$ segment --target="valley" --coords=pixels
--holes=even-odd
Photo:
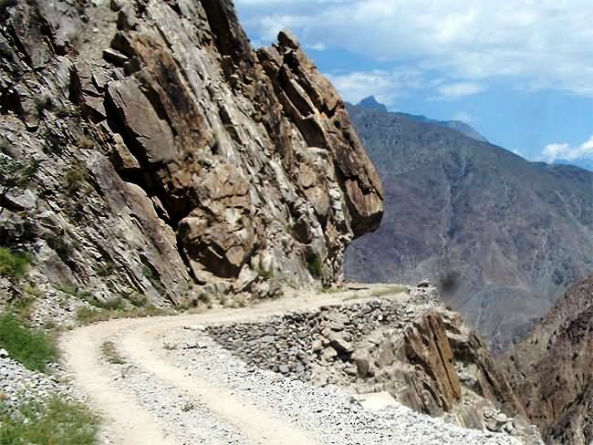
[[[370,282],[378,281],[413,282],[428,278],[439,287],[446,302],[459,311],[486,337],[495,350],[502,351],[523,337],[534,322],[547,313],[567,288],[586,277],[593,269],[593,173],[570,166],[555,166],[529,162],[506,150],[466,136],[442,125],[419,120],[415,117],[353,105],[350,110],[354,124],[381,176],[386,194],[386,205],[383,223],[377,231],[353,243],[349,249],[346,261],[346,275],[355,280]]]

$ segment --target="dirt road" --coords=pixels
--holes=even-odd
[[[235,430],[250,443],[263,444],[313,444],[318,442],[311,432],[305,431],[276,413],[272,405],[268,408],[256,407],[240,394],[225,386],[216,386],[199,376],[188,374],[187,370],[178,368],[168,361],[160,339],[166,332],[188,326],[199,328],[209,324],[253,320],[291,311],[341,303],[384,293],[388,286],[373,286],[365,290],[353,290],[333,294],[305,295],[265,303],[249,308],[215,310],[201,314],[139,319],[124,319],[105,322],[77,329],[66,334],[61,341],[65,365],[74,382],[89,398],[91,404],[102,416],[104,442],[114,444],[165,445],[181,443],[178,439],[164,431],[162,419],[153,411],[147,409],[137,395],[118,384],[102,352],[105,342],[112,342],[123,359],[132,366],[142,371],[147,380],[153,380],[161,385],[163,394],[153,394],[155,400],[171,392],[171,388],[182,393],[184,397],[206,406],[209,412],[216,417],[216,421],[226,425]]]

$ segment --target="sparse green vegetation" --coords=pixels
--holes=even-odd
[[[79,403],[63,400],[55,396],[45,403],[28,403],[21,406],[17,413],[13,413],[0,401],[0,444],[13,445],[92,445],[97,443],[98,418],[91,413],[87,407]]]
[[[124,298],[131,302],[131,304],[135,306],[136,307],[141,307],[146,306],[148,299],[146,295],[135,291],[133,291],[123,295],[123,299]]]
[[[65,189],[70,193],[74,193],[83,188],[84,184],[88,181],[89,177],[89,173],[85,166],[78,162],[73,162],[67,170],[64,175],[63,181]]]
[[[77,140],[77,144],[79,148],[84,149],[91,149],[95,148],[95,142],[93,139],[86,135],[81,135]]]
[[[88,291],[84,290],[77,286],[69,283],[64,283],[55,286],[56,289],[71,296],[75,297],[81,300],[91,303],[94,298],[93,298],[92,294]]]
[[[161,281],[157,271],[152,267],[144,263],[143,268],[143,275],[150,281],[154,288],[158,290],[159,292],[163,293],[165,292],[165,288]]]
[[[103,356],[109,363],[114,364],[121,365],[126,363],[125,359],[119,354],[114,343],[111,341],[105,341],[101,347],[101,351]]]
[[[102,277],[107,277],[113,275],[115,268],[115,266],[113,262],[110,261],[100,265],[97,270],[97,274]]]
[[[136,293],[125,295],[114,296],[113,298],[106,300],[99,300],[90,292],[72,284],[66,283],[55,286],[56,289],[71,296],[86,302],[98,309],[111,310],[126,310],[126,303],[124,298],[137,298],[131,302],[134,304],[145,300],[146,296],[142,301],[140,294],[136,295]]]
[[[151,306],[123,310],[111,309],[112,310],[82,307],[78,310],[76,316],[78,321],[85,324],[90,324],[113,319],[126,318],[137,318],[170,315],[174,312],[170,310]]]
[[[275,275],[273,270],[269,270],[267,271],[261,268],[257,270],[258,276],[265,280],[268,280],[274,278]]]
[[[46,95],[42,95],[34,98],[33,100],[38,114],[42,115],[45,110],[51,110],[53,107],[53,103],[51,97]]]
[[[315,278],[320,278],[322,275],[323,262],[321,256],[315,253],[316,254],[311,254],[307,256],[307,268],[311,274]]]
[[[181,408],[183,412],[189,412],[195,409],[195,407],[194,403],[190,402],[186,402]]]
[[[29,369],[34,370],[43,371],[47,364],[56,360],[58,356],[58,352],[52,340],[47,335],[42,332],[32,330],[24,326],[18,318],[13,313],[5,313],[0,318],[0,347],[5,348],[12,357]]]
[[[73,245],[59,236],[52,236],[45,239],[50,248],[53,249],[64,263],[68,263],[75,249]]]
[[[37,297],[30,295],[21,295],[11,306],[12,309],[21,320],[28,320],[32,314],[34,302],[37,300]]]
[[[32,261],[31,255],[23,252],[14,252],[9,249],[4,247],[0,247],[0,275],[14,279],[22,278],[26,273],[29,265]]]

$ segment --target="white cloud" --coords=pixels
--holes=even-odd
[[[459,111],[452,116],[452,120],[460,121],[470,124],[468,123],[473,123],[475,120],[473,116],[469,113],[465,111]]]
[[[424,87],[425,83],[421,72],[413,70],[403,71],[393,71],[376,70],[372,71],[366,71],[336,74],[328,74],[328,77],[339,91],[346,101],[353,103],[357,103],[362,99],[372,95],[375,96],[378,101],[387,105],[393,105],[397,98],[413,90],[419,89]]]
[[[377,60],[401,63],[424,70],[436,70],[446,73],[449,78],[479,83],[484,79],[501,76],[513,76],[522,89],[554,88],[593,97],[593,9],[590,0],[515,0],[511,2],[497,2],[490,0],[343,0],[237,0],[241,15],[248,28],[257,31],[263,40],[272,41],[279,29],[292,28],[307,46],[322,43],[328,48],[339,48]]]
[[[557,160],[573,161],[579,159],[593,159],[593,135],[590,139],[579,146],[575,147],[571,147],[569,143],[556,143],[547,145],[544,149],[542,154],[542,158],[545,162],[552,163]]]
[[[449,84],[440,86],[438,89],[439,94],[444,98],[458,98],[472,95],[480,93],[486,89],[482,85],[472,82],[459,82],[457,83]]]
[[[324,51],[326,48],[325,44],[321,42],[316,42],[318,43],[308,44],[306,46],[307,49],[312,49],[318,51]]]

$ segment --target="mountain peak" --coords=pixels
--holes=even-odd
[[[362,107],[366,109],[372,110],[376,110],[386,112],[388,111],[386,106],[383,104],[377,101],[375,97],[371,95],[371,96],[365,98],[360,101],[357,105],[357,106]]]

